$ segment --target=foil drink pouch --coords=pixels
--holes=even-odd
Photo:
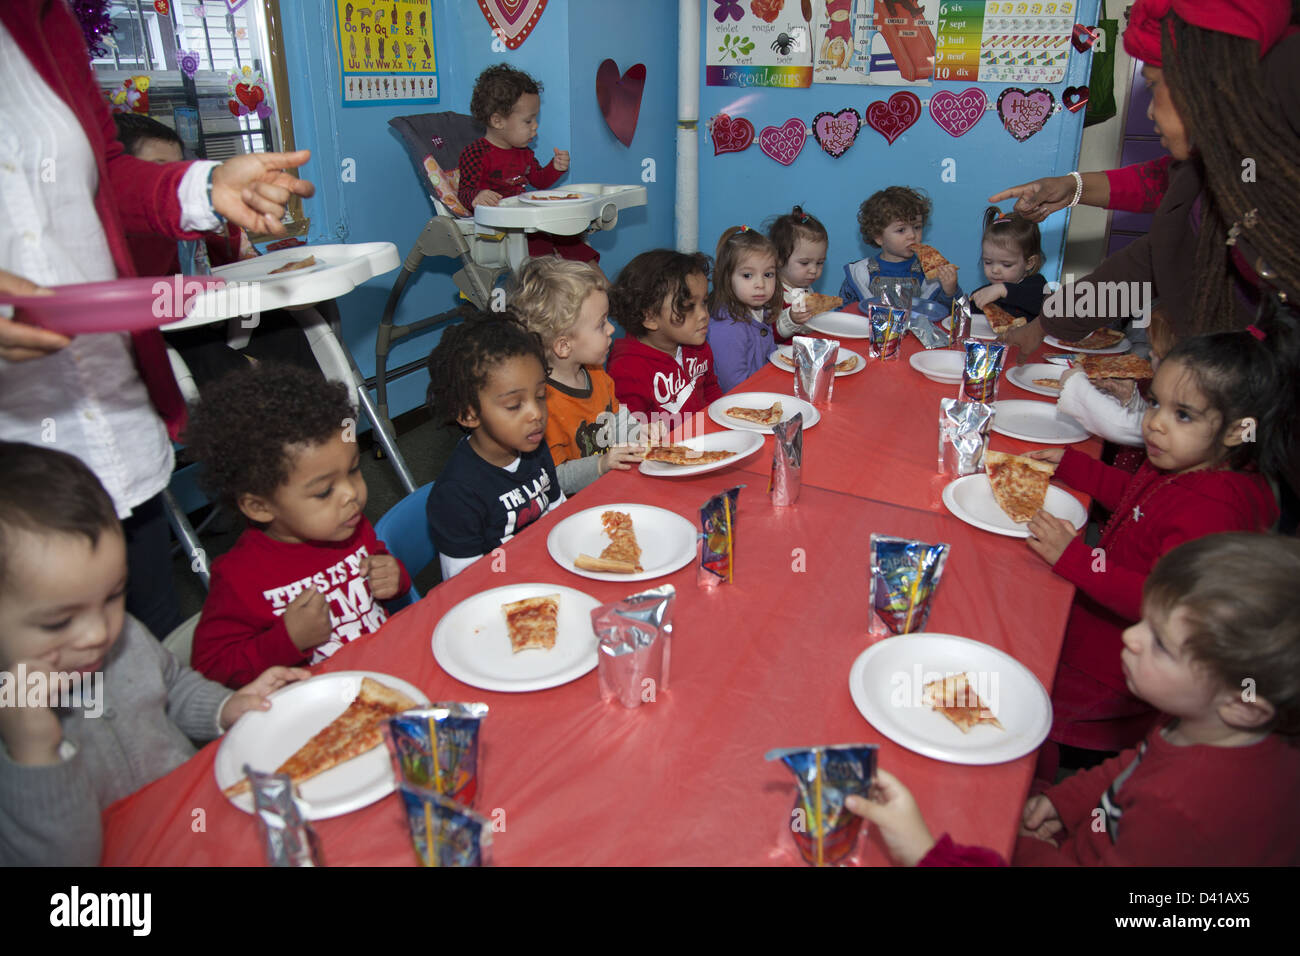
[[[932,544],[873,533],[870,537],[870,600],[873,616],[869,632],[874,636],[910,633],[924,630],[934,595],[941,578],[949,549],[947,544]]]
[[[398,787],[416,855],[422,866],[476,867],[488,865],[492,831],[491,821],[447,797],[430,790],[403,782]]]
[[[981,472],[993,416],[992,407],[981,403],[964,402],[957,399],[943,398],[940,402],[938,471],[954,478]]]
[[[311,867],[321,865],[320,849],[317,837],[307,820],[304,806],[295,792],[290,776],[285,774],[257,772],[247,765],[243,767],[252,787],[254,815],[268,864],[273,867]]]
[[[792,340],[793,358],[795,362],[794,395],[813,404],[824,405],[830,402],[832,396],[839,348],[839,341],[796,335]]]
[[[916,280],[909,276],[882,276],[878,275],[871,279],[868,290],[870,298],[881,304],[908,312],[920,289]]]
[[[701,532],[699,544],[699,564],[697,570],[697,584],[707,589],[733,580],[734,566],[735,516],[739,492],[745,485],[738,485],[708,499],[700,510]]]
[[[773,426],[774,442],[774,453],[768,489],[773,505],[784,507],[793,506],[797,500],[801,486],[801,479],[803,422],[802,413],[797,413],[790,418]]]
[[[669,584],[626,597],[619,601],[594,608],[591,613],[593,630],[598,640],[598,672],[601,697],[606,703],[616,700],[629,709],[654,700],[656,692],[668,689],[672,626],[672,612],[676,589]]]
[[[908,329],[920,342],[925,349],[945,348],[950,344],[949,333],[943,329],[941,324],[934,322],[925,314],[920,312],[909,312]]]
[[[868,317],[870,325],[870,356],[883,360],[897,360],[899,356],[902,336],[906,326],[907,312],[901,309],[878,305],[869,305],[868,310]]]
[[[877,746],[869,744],[850,744],[804,748],[791,748],[769,751],[765,756],[766,761],[780,760],[795,776],[798,786],[798,794],[791,816],[791,832],[803,859],[814,866],[833,865],[847,858],[855,848],[863,820],[845,807],[846,798],[854,795],[867,798],[875,776]]]
[[[965,356],[961,389],[958,398],[965,401],[991,404],[996,400],[999,381],[1007,347],[999,343],[972,340],[964,342]]]
[[[969,297],[963,293],[954,298],[953,303],[949,330],[951,346],[957,347],[971,337],[972,310]]]
[[[486,703],[435,703],[429,708],[409,710],[390,718],[386,723],[386,737],[398,779],[443,794],[467,806],[472,806],[476,796],[478,779],[477,758],[481,724],[489,709]]]

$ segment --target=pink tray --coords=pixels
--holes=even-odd
[[[145,330],[172,323],[185,316],[185,307],[197,293],[225,285],[224,279],[213,277],[172,276],[126,278],[107,281],[53,287],[50,295],[17,296],[0,293],[0,304],[11,304],[16,308],[14,319],[67,335]]]

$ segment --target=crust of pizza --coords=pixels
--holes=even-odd
[[[1002,334],[1013,328],[1027,325],[1027,318],[1014,316],[991,301],[982,307],[983,313],[988,320],[993,330],[998,334]]]
[[[1101,356],[1087,355],[1081,358],[1080,363],[1089,380],[1118,379],[1130,379],[1137,380],[1153,378],[1153,368],[1147,360],[1131,354]]]
[[[922,691],[922,702],[950,720],[964,733],[969,733],[972,727],[985,722],[1001,730],[1003,726],[978,696],[966,674],[957,674],[925,684]]]
[[[1055,467],[1049,463],[1035,459],[990,450],[985,453],[984,460],[986,471],[996,503],[1015,523],[1027,523],[1042,508]]]
[[[1042,378],[1032,380],[1032,384],[1042,387],[1053,389],[1058,391],[1064,388],[1059,378]]]
[[[644,456],[644,460],[676,465],[692,465],[712,463],[731,457],[736,453],[725,451],[703,451],[680,445],[661,445],[649,447]]]
[[[387,718],[420,705],[401,691],[364,676],[357,695],[344,712],[327,725],[277,768],[276,772],[289,775],[294,784],[299,784],[360,755],[383,743],[383,723]],[[234,797],[251,790],[251,783],[245,777],[223,791],[227,797]]]
[[[307,258],[287,263],[280,267],[273,270],[268,274],[273,275],[285,273],[310,267],[316,264],[315,256],[308,256]]]
[[[806,310],[815,315],[834,310],[842,306],[844,301],[842,297],[825,295],[813,292],[806,292],[804,298]]]
[[[757,409],[739,406],[726,409],[724,414],[730,417],[763,425],[772,425],[782,420],[784,414],[781,402],[777,401],[767,409]]]
[[[925,244],[917,243],[910,246],[918,257],[924,274],[927,279],[937,278],[938,270],[951,263],[935,248]]]
[[[602,513],[601,520],[605,533],[610,539],[610,543],[597,558],[581,553],[574,562],[576,567],[586,570],[614,573],[638,573],[644,570],[640,563],[641,550],[636,539],[630,516],[624,512],[609,511]]]
[[[1065,341],[1060,342],[1062,347],[1072,349],[1098,349],[1109,348],[1118,344],[1126,336],[1120,331],[1108,328],[1099,328],[1081,340]]]
[[[523,599],[502,605],[502,611],[506,619],[507,630],[513,653],[535,648],[548,650],[554,647],[556,639],[559,593]]]

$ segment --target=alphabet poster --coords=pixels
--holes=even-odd
[[[342,105],[346,107],[398,102],[438,102],[438,84],[431,0],[335,0],[340,50]]]

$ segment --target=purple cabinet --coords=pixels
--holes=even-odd
[[[1158,158],[1166,154],[1167,150],[1161,145],[1153,123],[1147,115],[1152,94],[1140,72],[1141,63],[1134,60],[1131,88],[1126,107],[1124,133],[1118,163],[1121,167]],[[1109,255],[1148,232],[1153,215],[1116,211],[1111,214],[1106,243],[1106,254]]]

